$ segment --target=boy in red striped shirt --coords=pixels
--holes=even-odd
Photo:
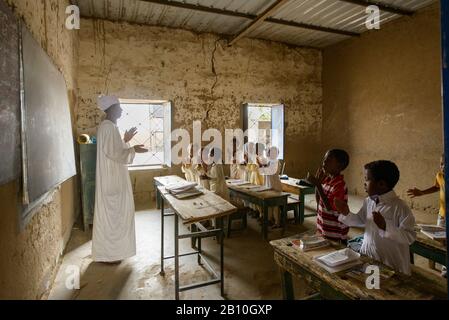
[[[315,176],[308,175],[307,180],[312,184],[316,186],[317,212],[317,232],[327,238],[332,240],[336,240],[346,244],[349,228],[337,219],[339,215],[334,204],[334,200],[337,199],[347,202],[348,198],[346,185],[343,176],[341,172],[346,169],[349,164],[349,156],[346,151],[339,149],[331,149],[325,153],[322,165]]]

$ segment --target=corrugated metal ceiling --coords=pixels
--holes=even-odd
[[[81,15],[87,17],[105,19],[143,24],[164,26],[192,30],[196,32],[209,32],[226,35],[234,35],[250,24],[251,20],[244,17],[236,17],[192,10],[136,0],[73,0],[72,2],[80,7]],[[272,14],[270,18],[360,33],[367,31],[365,24],[366,15],[365,7],[338,0],[290,0],[278,10]],[[276,24],[266,21],[246,36],[250,37],[277,41],[300,46],[308,46],[322,48],[348,38],[350,36]],[[183,3],[231,11],[256,16],[270,6],[276,0],[172,0],[171,2]],[[415,11],[436,1],[434,0],[382,0],[381,3],[404,9]],[[402,15],[381,11],[381,24],[401,17]]]

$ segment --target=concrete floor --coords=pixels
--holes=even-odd
[[[136,212],[137,255],[125,260],[119,265],[107,265],[93,262],[91,255],[91,233],[86,233],[76,227],[74,228],[59,271],[48,298],[50,299],[174,299],[174,261],[166,261],[165,277],[160,276],[160,210],[151,209]],[[226,299],[239,300],[258,299],[281,299],[280,273],[273,260],[273,252],[268,242],[262,240],[259,225],[255,219],[249,218],[247,230],[235,231],[230,238],[225,240],[225,287]],[[196,255],[180,258],[180,285],[206,280],[210,278],[210,274],[196,263]],[[223,299],[220,295],[220,286],[218,284],[181,293],[180,298],[186,300],[215,299]],[[213,238],[203,239],[203,249],[214,267],[218,268],[219,246]],[[316,218],[309,218],[300,226],[289,223],[285,236],[291,235],[315,229]],[[165,240],[167,256],[173,254],[173,217],[166,218]],[[66,288],[66,282],[73,267],[80,269],[80,290],[75,290]],[[312,294],[301,279],[295,279],[295,296],[299,298]],[[361,205],[361,197],[350,197],[351,210],[355,211]],[[180,252],[188,252],[190,248],[190,239],[180,241]],[[432,217],[428,214],[416,219],[423,223],[432,223]],[[307,211],[314,207],[314,197],[308,196],[306,200]],[[427,269],[427,260],[417,257],[414,263]],[[282,237],[279,229],[269,233],[270,240]],[[363,234],[363,230],[351,229],[350,235]],[[183,225],[180,231],[188,231]],[[239,222],[234,222],[236,228]]]

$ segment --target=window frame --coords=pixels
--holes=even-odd
[[[242,130],[245,132],[248,130],[249,116],[249,107],[271,107],[271,130],[273,130],[273,107],[280,107],[282,110],[282,131],[281,135],[282,137],[281,142],[282,140],[282,146],[278,147],[279,149],[279,155],[278,160],[285,160],[285,105],[282,103],[253,103],[250,102],[241,104],[241,118],[240,116]],[[248,137],[246,134],[244,138],[244,143],[248,143]],[[271,137],[271,142],[273,142],[273,134]]]
[[[148,167],[149,168],[159,168],[161,167],[166,168],[171,167],[171,150],[172,144],[171,137],[171,133],[173,125],[173,102],[170,100],[160,100],[138,99],[131,99],[119,98],[120,104],[135,105],[161,105],[163,109],[164,114],[163,123],[163,140],[164,158],[161,163],[153,164],[141,164],[135,165],[131,164],[127,166],[131,170],[137,170]]]

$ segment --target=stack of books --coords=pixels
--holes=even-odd
[[[203,192],[197,189],[197,183],[191,182],[181,182],[179,183],[172,184],[166,186],[166,190],[171,194],[177,198],[182,199],[191,197],[203,194]]]
[[[226,182],[231,185],[238,186],[240,186],[250,184],[250,182],[242,180],[236,179],[228,179]]]
[[[361,263],[360,258],[360,254],[356,252],[349,248],[346,248],[341,250],[336,251],[323,255],[315,257],[314,260],[316,263],[326,270],[331,273],[339,272],[353,267]]]
[[[306,235],[297,240],[293,240],[291,241],[293,245],[298,247],[299,249],[303,251],[307,251],[319,249],[325,247],[329,245],[329,241],[324,238],[324,237],[317,235]]]

